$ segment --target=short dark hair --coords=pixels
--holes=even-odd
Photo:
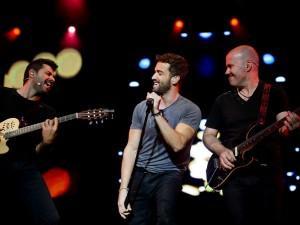
[[[51,67],[54,71],[56,70],[58,66],[53,60],[43,58],[39,58],[35,60],[34,60],[27,65],[26,69],[25,69],[23,82],[25,83],[26,81],[29,77],[29,70],[32,69],[36,71],[36,72],[40,70],[43,66],[45,64]]]
[[[156,61],[170,64],[170,65],[169,69],[172,76],[180,76],[180,81],[183,81],[184,79],[187,75],[189,71],[189,66],[187,61],[183,56],[173,53],[164,53],[166,54],[158,55],[156,57]]]

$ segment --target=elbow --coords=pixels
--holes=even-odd
[[[177,143],[177,144],[172,147],[172,148],[174,152],[178,152],[184,149],[185,149],[186,145],[187,144],[181,143]]]
[[[204,132],[202,140],[204,145],[206,148],[210,148],[210,145],[212,141],[215,137],[214,135],[209,134],[205,132]]]
[[[212,149],[210,143],[208,139],[209,139],[205,134],[203,137],[203,144],[210,152],[215,153],[210,149]]]
[[[179,135],[175,140],[177,141],[174,141],[172,145],[171,145],[174,152],[178,152],[184,150],[189,146],[190,146],[194,138],[195,133],[192,135],[193,134],[189,135]]]
[[[173,148],[174,153],[175,152],[178,152],[182,150],[184,148]]]
[[[203,138],[203,143],[206,148],[208,148],[209,147],[206,139],[204,135]]]

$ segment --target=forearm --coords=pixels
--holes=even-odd
[[[185,147],[187,141],[185,137],[170,126],[163,116],[159,115],[160,116],[155,116],[155,119],[161,133],[163,137],[166,142],[175,152],[179,151]]]
[[[134,166],[136,155],[137,153],[138,152],[131,149],[127,146],[124,151],[123,156],[121,168],[121,180],[120,189],[123,188],[128,188],[128,187],[132,173]]]
[[[203,138],[203,142],[206,147],[211,151],[219,155],[225,150],[225,148],[224,146],[216,136],[211,134],[204,134]]]

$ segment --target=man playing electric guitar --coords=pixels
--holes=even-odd
[[[225,73],[232,88],[233,89],[219,96],[214,103],[207,121],[203,139],[205,146],[214,153],[213,157],[217,157],[217,167],[221,170],[228,174],[236,168],[243,156],[241,149],[245,149],[251,151],[253,161],[249,166],[246,164],[240,169],[232,173],[224,183],[222,187],[226,208],[228,211],[228,223],[236,225],[248,225],[257,223],[262,224],[281,224],[282,220],[281,216],[282,208],[281,202],[283,181],[282,178],[281,155],[281,140],[280,136],[286,136],[291,131],[300,126],[300,118],[296,113],[288,111],[288,103],[286,93],[279,87],[274,85],[270,86],[259,79],[259,55],[253,47],[246,45],[241,45],[229,51],[226,57],[226,71]],[[244,142],[250,126],[254,122],[261,124],[265,127],[283,118],[282,126],[279,126],[276,132],[262,140],[256,146],[250,144],[251,150],[239,144]],[[216,138],[218,133],[220,133],[220,139]]]

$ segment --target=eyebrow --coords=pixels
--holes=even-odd
[[[46,70],[46,74],[49,75],[51,75],[56,76],[56,72],[55,71],[51,72],[50,70]]]
[[[163,72],[163,70],[157,69],[154,71],[156,72],[160,73],[158,72]]]

